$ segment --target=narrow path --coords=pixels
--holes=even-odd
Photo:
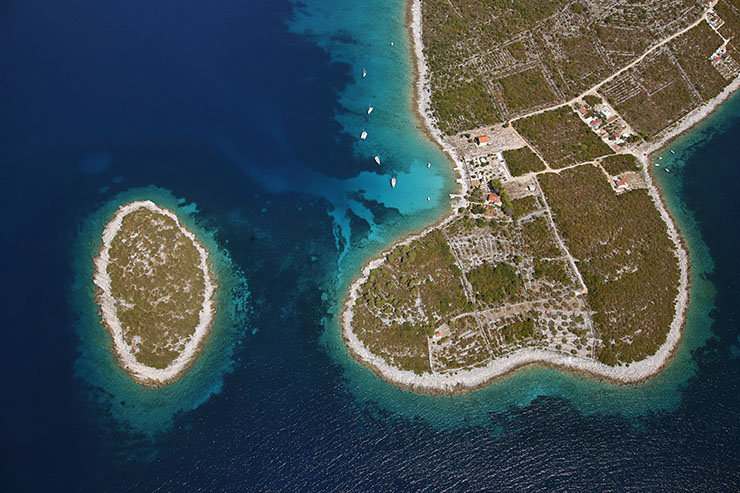
[[[471,285],[468,280],[462,267],[462,264],[458,255],[454,248],[450,247],[450,251],[455,259],[455,263],[460,270],[463,281],[463,284],[466,294],[470,302],[475,303],[475,296]],[[493,357],[493,351],[491,343],[487,335],[479,316],[478,310],[472,312],[478,326],[480,333],[486,344],[490,357]],[[448,245],[451,245],[450,240],[443,228],[441,231]]]
[[[598,90],[603,86],[612,80],[641,62],[649,55],[666,44],[695,27],[705,20],[707,15],[707,10],[712,9],[719,0],[712,0],[709,5],[709,8],[695,21],[685,28],[660,41],[630,63],[597,84],[593,86],[579,95],[565,102],[519,116],[511,120],[511,122],[546,112],[563,106],[570,105],[588,94]]]
[[[575,259],[567,248],[558,231],[553,220],[551,209],[544,194],[538,181],[538,190],[543,201],[545,210],[546,210],[548,220],[548,224],[551,229],[560,249],[564,253],[575,273],[581,285],[581,291],[576,293],[585,296],[588,292],[587,288],[580,272],[575,263]]]

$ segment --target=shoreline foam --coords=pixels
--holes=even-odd
[[[441,392],[448,393],[482,387],[517,370],[530,365],[548,366],[567,371],[579,373],[620,384],[638,383],[655,376],[668,365],[680,345],[689,303],[689,263],[684,241],[666,205],[661,193],[650,175],[649,156],[709,116],[731,95],[740,87],[740,78],[736,78],[719,95],[691,112],[662,132],[654,142],[640,147],[635,154],[643,165],[643,174],[648,185],[648,191],[666,226],[668,234],[675,246],[680,275],[673,319],[665,341],[653,355],[629,365],[609,366],[594,360],[589,360],[550,350],[524,348],[495,359],[484,367],[459,370],[442,374],[426,373],[420,375],[393,367],[380,357],[370,352],[351,330],[353,307],[357,300],[360,287],[367,279],[371,270],[381,265],[388,253],[399,244],[406,244],[457,217],[456,210],[438,223],[394,243],[379,256],[368,262],[361,271],[361,276],[350,285],[341,317],[342,337],[352,356],[386,381],[401,387],[424,392]],[[424,125],[424,130],[451,158],[460,177],[458,181],[463,197],[467,191],[466,171],[462,162],[451,147],[445,143],[429,112],[431,98],[428,68],[423,54],[421,0],[408,0],[407,19],[411,33],[412,53],[415,59],[414,107]]]
[[[95,269],[93,280],[98,289],[96,300],[100,308],[102,322],[110,333],[113,341],[113,352],[119,364],[140,384],[155,387],[174,382],[190,367],[198,355],[210,331],[215,315],[214,298],[217,287],[215,279],[211,274],[207,251],[193,233],[183,226],[176,214],[167,209],[161,208],[150,200],[132,202],[120,207],[104,228],[102,236],[103,243],[98,256],[94,259]],[[137,361],[131,347],[125,342],[121,325],[117,315],[116,302],[111,293],[109,276],[107,272],[107,267],[110,261],[109,252],[112,240],[119,230],[124,217],[140,208],[145,208],[172,218],[185,236],[192,241],[200,256],[200,267],[204,274],[205,287],[203,303],[199,312],[199,321],[192,336],[178,356],[165,369],[152,368]]]

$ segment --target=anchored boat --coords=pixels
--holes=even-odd
[[[380,165],[381,163],[380,159],[378,155],[374,156],[374,159],[377,164]]]
[[[397,180],[395,176],[394,175],[391,179],[391,187],[394,188],[395,188]]]
[[[362,131],[361,136],[361,140],[365,140],[367,136],[367,132],[366,131]]]
[[[369,106],[369,109],[368,107],[367,113],[368,115],[371,114],[374,109],[374,107],[373,106]]]

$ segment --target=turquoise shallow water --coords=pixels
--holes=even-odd
[[[0,325],[3,329],[0,382],[7,398],[0,407],[0,490],[7,491],[221,490],[226,491],[380,490],[651,491],[736,491],[740,483],[737,438],[740,434],[740,344],[736,320],[740,273],[740,207],[737,138],[740,134],[740,108],[736,98],[703,127],[675,144],[671,174],[657,174],[690,245],[693,268],[692,304],[684,343],[674,363],[657,378],[637,386],[619,387],[549,369],[529,368],[480,390],[451,397],[420,396],[388,385],[350,358],[339,338],[338,314],[348,285],[366,262],[397,239],[439,219],[448,212],[448,193],[455,191],[454,176],[439,150],[423,136],[410,110],[411,68],[401,0],[347,4],[333,0],[186,1],[165,4],[146,1],[44,3],[11,0],[0,12],[0,57],[6,69],[0,83],[5,98],[0,124],[4,166],[0,175],[0,218],[9,234],[0,235],[2,255],[13,260],[0,266]],[[105,220],[120,202],[145,195],[175,209],[208,244],[232,296],[219,304],[224,322],[191,371],[175,386],[155,392],[139,388],[117,368],[93,304],[92,261]],[[364,143],[357,137],[364,127],[370,135]],[[388,185],[393,174],[399,176],[396,190]],[[382,167],[370,159],[381,154]]]
[[[686,240],[691,255],[691,303],[683,341],[670,366],[657,377],[637,385],[621,386],[549,368],[534,366],[523,369],[482,389],[450,397],[420,395],[394,388],[349,357],[340,337],[338,318],[348,286],[356,277],[362,265],[376,253],[378,249],[364,248],[349,255],[336,286],[333,318],[327,320],[323,340],[333,359],[341,363],[358,400],[379,403],[383,408],[401,416],[422,416],[435,426],[443,428],[486,422],[488,413],[526,406],[539,397],[546,396],[566,398],[581,412],[638,416],[650,412],[673,410],[680,403],[683,387],[696,370],[691,355],[710,335],[714,288],[705,277],[712,272],[713,265],[693,219],[680,200],[681,191],[673,184],[659,180],[668,205]],[[392,104],[368,130],[372,137],[378,125],[384,137],[412,128],[413,122],[403,123],[402,114],[409,115],[409,89],[412,85],[408,33],[405,23],[399,22],[405,3],[399,2],[392,8],[387,8],[388,2],[369,2],[360,7],[339,2],[327,2],[303,9],[291,28],[302,33],[307,33],[330,52],[333,59],[349,64],[357,72],[368,66],[368,78],[349,84],[340,98],[344,111],[336,115],[338,122],[352,135],[370,127],[362,111],[368,102],[381,101]],[[687,149],[707,136],[697,132],[675,143],[672,148],[676,151],[661,162],[677,169],[684,165],[680,157]],[[417,216],[405,226],[411,231],[430,223],[431,215]],[[418,133],[408,137],[416,142],[412,149],[433,143]],[[414,214],[414,196],[411,207],[398,206],[402,214]],[[719,113],[703,126],[712,127],[724,117]],[[354,151],[366,154],[364,143],[358,141]],[[440,204],[438,210],[444,215],[449,209]],[[392,239],[397,232],[391,230],[385,239]],[[387,142],[399,142],[399,138],[388,138]],[[377,28],[382,23],[387,29]]]
[[[225,374],[231,372],[234,362],[235,346],[242,343],[249,328],[250,305],[249,290],[243,275],[235,268],[227,251],[218,245],[214,231],[210,231],[199,224],[197,205],[174,197],[169,191],[154,187],[129,190],[114,197],[89,217],[82,221],[82,228],[75,242],[74,257],[75,281],[71,288],[71,303],[78,315],[79,356],[75,368],[76,375],[85,381],[91,390],[89,397],[95,405],[106,410],[117,424],[137,434],[149,436],[159,433],[169,427],[175,414],[197,408],[212,395],[220,392]],[[209,257],[218,285],[215,301],[216,313],[212,328],[204,347],[192,366],[175,383],[154,389],[138,385],[115,361],[110,335],[102,326],[95,297],[94,285],[90,282],[94,274],[93,260],[101,249],[101,233],[118,207],[137,200],[151,200],[159,205],[175,212],[186,227],[193,231],[209,252]]]
[[[450,203],[449,194],[457,191],[456,177],[445,154],[423,134],[422,124],[414,117],[413,86],[414,80],[410,41],[405,23],[406,7],[403,1],[384,2],[380,1],[365,2],[361,5],[338,1],[312,3],[299,9],[289,24],[291,30],[306,36],[330,52],[333,61],[347,65],[352,77],[339,96],[339,107],[335,113],[336,120],[352,141],[356,160],[370,162],[375,155],[380,156],[382,164],[371,171],[332,187],[321,187],[331,195],[351,193],[361,189],[366,199],[377,201],[398,212],[402,217],[390,230],[370,218],[370,230],[363,250],[348,253],[349,258],[340,260],[340,271],[356,271],[357,265],[368,259],[367,250],[387,246],[388,240],[422,228],[447,213]],[[351,228],[339,209],[333,216],[348,244]],[[368,216],[356,203],[350,203],[351,210],[367,220]],[[393,190],[389,185],[390,176],[398,176],[397,186]],[[369,132],[365,142],[359,137],[363,130]],[[366,111],[371,105],[375,108],[369,116]],[[367,77],[362,78],[363,69],[367,70]],[[335,204],[339,201],[329,198]]]

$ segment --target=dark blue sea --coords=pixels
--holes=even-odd
[[[456,184],[448,160],[423,133],[413,113],[411,86],[414,81],[403,0],[303,0],[64,1],[6,0],[0,3],[0,227],[0,491],[286,491],[309,490],[360,491],[446,490],[533,491],[739,491],[740,482],[740,345],[737,304],[740,288],[740,97],[731,98],[716,114],[664,151],[654,172],[688,245],[692,263],[691,305],[682,345],[672,364],[657,377],[639,385],[621,387],[545,368],[530,367],[486,388],[452,397],[413,394],[388,385],[350,358],[340,339],[338,319],[346,289],[364,263],[397,239],[446,215]],[[140,388],[124,375],[111,355],[109,337],[99,322],[91,276],[103,226],[118,204],[147,197],[176,210],[210,248],[220,281],[219,316],[201,358],[179,382],[160,390]]]

